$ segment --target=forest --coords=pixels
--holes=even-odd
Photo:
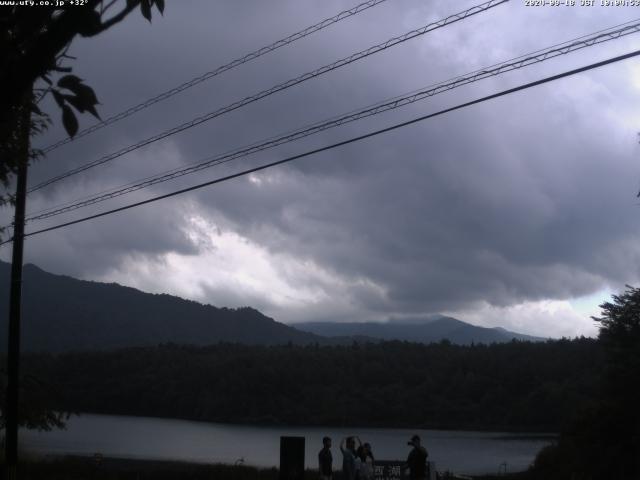
[[[389,342],[343,346],[252,346],[223,343],[207,347],[166,344],[155,347],[132,348],[113,351],[57,354],[29,354],[22,359],[25,375],[40,381],[30,383],[39,387],[24,392],[25,404],[38,404],[37,395],[45,395],[49,404],[61,411],[168,417],[215,422],[262,424],[365,426],[558,432],[582,411],[589,408],[597,394],[603,353],[596,339],[580,338],[536,343],[517,341],[503,344],[459,346],[446,341],[428,345],[404,342]]]
[[[427,344],[404,342],[356,343],[347,346],[307,345],[252,346],[232,343],[198,346],[170,344],[116,350],[50,354],[25,354],[22,359],[21,424],[35,428],[58,427],[68,413],[84,412],[165,417],[217,422],[267,424],[496,430],[558,433],[556,442],[539,453],[531,469],[516,478],[536,480],[627,480],[640,478],[640,289],[630,288],[603,304],[598,338],[561,339],[543,342],[513,341],[508,343],[455,345],[448,341]]]

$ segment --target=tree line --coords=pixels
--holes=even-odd
[[[224,343],[206,347],[166,344],[155,347],[121,349],[116,351],[26,355],[22,361],[25,374],[42,380],[46,393],[49,405],[58,411],[167,417],[216,422],[264,424],[357,426],[538,431],[560,431],[582,412],[592,408],[597,397],[604,363],[601,345],[595,339],[579,338],[536,343],[516,341],[504,344],[458,346],[445,341],[428,345],[396,341],[346,346],[252,346]],[[26,390],[22,395],[26,404],[39,404]]]
[[[583,411],[564,427],[556,444],[545,449],[538,455],[534,467],[529,473],[531,479],[562,480],[569,478],[576,480],[632,480],[640,477],[640,288],[628,287],[623,293],[613,296],[611,301],[601,305],[602,316],[594,319],[600,323],[598,342],[603,354],[603,364],[596,394],[589,408]]]

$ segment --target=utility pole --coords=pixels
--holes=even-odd
[[[24,233],[27,175],[29,157],[32,92],[31,88],[18,114],[19,147],[17,152],[19,156],[15,200],[15,213],[13,227],[13,237],[9,313],[7,369],[8,373],[7,391],[5,451],[6,473],[6,480],[17,480],[18,450],[19,374],[22,277]]]

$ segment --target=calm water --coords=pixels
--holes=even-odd
[[[45,454],[66,454],[89,455],[99,452],[106,456],[145,459],[232,463],[242,457],[245,464],[266,467],[277,466],[279,459],[279,437],[283,435],[304,436],[306,440],[306,465],[315,469],[322,436],[329,435],[333,440],[334,467],[341,465],[341,456],[338,445],[341,438],[347,435],[358,434],[362,440],[371,442],[376,459],[385,460],[405,459],[408,453],[407,441],[414,432],[421,436],[437,469],[469,474],[496,473],[505,461],[509,472],[526,469],[540,449],[551,442],[550,438],[486,432],[353,428],[280,427],[272,428],[218,424],[154,418],[96,415],[83,415],[69,419],[67,430],[41,433],[21,430],[20,439],[22,447],[29,452]]]

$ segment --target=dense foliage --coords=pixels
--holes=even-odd
[[[156,416],[223,422],[375,426],[556,431],[582,407],[588,407],[594,395],[602,357],[597,343],[589,338],[541,343],[513,342],[505,344],[458,346],[445,342],[428,345],[399,342],[346,346],[246,346],[233,344],[199,347],[168,345],[115,351],[25,356],[23,364],[25,369],[56,386],[59,409],[88,412]]]
[[[546,449],[538,457],[534,471],[539,479],[550,480],[570,478],[577,480],[634,480],[640,477],[640,289],[630,287],[623,294],[613,296],[613,301],[602,304],[602,317],[596,319],[601,325],[598,341],[604,353],[604,366],[597,404],[565,429],[560,437],[558,445]]]
[[[19,411],[19,425],[22,427],[44,431],[49,431],[55,428],[64,428],[66,419],[70,416],[67,412],[51,409],[51,403],[53,392],[50,386],[46,383],[31,375],[23,375],[20,379],[20,393],[19,391],[20,402],[18,407]],[[5,430],[6,419],[3,413],[6,409],[7,377],[6,371],[2,370],[0,373],[0,431]]]
[[[76,114],[88,112],[98,118],[98,113],[95,107],[99,103],[92,89],[78,77],[70,74],[71,68],[64,65],[65,61],[74,59],[66,54],[70,44],[77,36],[88,37],[97,36],[123,20],[134,10],[139,9],[144,17],[151,21],[153,6],[163,13],[165,0],[86,0],[74,6],[67,2],[49,2],[45,5],[26,5],[22,2],[4,6],[0,10],[0,96],[0,207],[7,201],[13,201],[13,196],[6,191],[20,163],[38,158],[42,153],[29,147],[29,138],[41,132],[48,125],[49,115],[39,109],[39,101],[50,92],[62,113],[62,122],[68,134],[73,137],[79,129]]]

